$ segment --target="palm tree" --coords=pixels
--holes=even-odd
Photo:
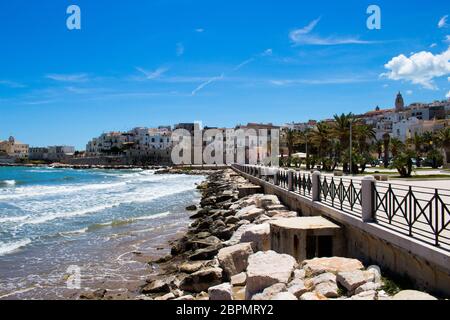
[[[384,161],[384,166],[386,169],[389,165],[389,158],[390,142],[391,138],[389,133],[385,133],[383,136],[383,142],[384,156],[383,163]]]
[[[381,159],[383,151],[383,140],[377,140],[375,143],[374,147],[375,151],[378,155],[378,159]]]
[[[442,148],[443,152],[444,165],[449,163],[448,162],[450,153],[450,126],[439,131],[436,136],[437,138],[437,142],[439,147]]]
[[[364,124],[360,124],[355,127],[354,131],[359,148],[359,152],[362,153],[368,151],[370,146],[370,142],[375,140],[376,138],[375,130],[371,126]]]
[[[319,158],[322,163],[322,166],[325,170],[330,171],[333,163],[331,157],[330,151],[332,146],[331,140],[330,129],[329,125],[323,122],[319,122],[314,130],[311,131],[311,142],[317,149],[317,153]]]
[[[330,137],[330,128],[326,123],[320,122],[319,122],[314,130],[311,131],[311,143],[315,145],[318,149],[318,153],[320,157],[325,156],[326,151],[329,149]]]
[[[417,167],[420,167],[421,157],[421,153],[424,140],[423,137],[416,133],[415,133],[414,137],[412,137],[407,140],[407,144],[413,146],[416,153],[416,163]]]
[[[291,164],[291,157],[294,151],[295,146],[298,144],[299,139],[299,135],[298,131],[290,129],[287,129],[285,133],[285,138],[286,144],[288,151],[288,166],[292,165]]]
[[[426,153],[427,153],[433,149],[434,147],[434,138],[433,133],[427,131],[422,134],[422,141],[425,154]]]
[[[339,141],[340,149],[337,154],[342,157],[343,152],[349,149],[350,127],[353,122],[354,122],[353,117],[354,117],[352,113],[347,114],[343,114],[339,115],[335,114],[334,117],[335,122],[333,127],[331,131],[333,136]],[[344,171],[348,171],[348,162],[344,162],[343,167]]]
[[[312,146],[312,142],[311,140],[312,134],[310,129],[306,129],[306,130],[299,132],[299,143],[304,145],[305,146],[306,160],[306,169],[309,170],[310,168],[310,157]]]
[[[366,170],[367,163],[371,161],[371,157],[370,152],[372,142],[376,140],[376,136],[374,128],[368,125],[359,123],[361,124],[356,125],[353,131],[354,135],[358,145],[358,153],[356,158],[358,161],[353,164],[356,173],[360,169],[361,174]],[[360,168],[357,167],[359,163]]]
[[[400,152],[402,152],[403,151],[405,146],[403,142],[400,140],[396,138],[392,138],[390,142],[390,150],[394,158],[398,156]]]

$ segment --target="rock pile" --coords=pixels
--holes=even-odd
[[[191,216],[193,220],[185,236],[173,243],[170,256],[158,261],[160,273],[140,289],[146,299],[213,300],[325,300],[329,299],[374,300],[392,299],[384,290],[381,276],[376,269],[365,269],[363,264],[358,260],[340,257],[316,258],[298,263],[292,256],[271,251],[269,221],[280,218],[297,217],[297,213],[288,210],[275,195],[254,194],[239,198],[239,186],[248,186],[249,182],[229,169],[211,172],[205,182],[197,187],[203,193],[199,209]],[[424,299],[434,297],[412,291],[398,293],[394,298],[415,298]]]

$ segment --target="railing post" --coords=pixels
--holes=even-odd
[[[294,189],[293,180],[294,170],[290,169],[289,171],[288,169],[288,191],[293,191]]]
[[[363,222],[371,222],[375,221],[375,207],[374,209],[375,203],[375,189],[376,179],[372,176],[367,176],[362,179],[361,184],[361,196],[362,214],[362,218]]]
[[[279,169],[274,169],[273,174],[274,172],[274,185],[278,186],[279,185],[278,176]]]
[[[320,184],[321,184],[320,180],[321,174],[319,171],[316,171],[312,173],[312,180],[311,178],[312,184],[312,200],[315,201],[321,201],[320,188]]]

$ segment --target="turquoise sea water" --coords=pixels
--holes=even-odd
[[[43,288],[59,285],[65,269],[70,265],[89,266],[89,276],[103,279],[107,273],[111,277],[123,274],[125,270],[116,270],[133,263],[128,261],[122,264],[116,265],[131,249],[151,252],[169,236],[186,226],[188,222],[185,206],[198,200],[199,195],[194,186],[204,178],[197,176],[173,175],[155,175],[151,170],[81,170],[48,168],[0,167],[0,298],[10,297],[11,292],[18,292],[13,298],[21,298],[20,292],[41,292],[38,296],[28,293],[22,293],[24,298],[52,297],[55,290],[48,294]]]

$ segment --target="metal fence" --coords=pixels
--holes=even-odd
[[[265,180],[270,183],[305,197],[313,201],[317,201],[367,222],[376,223],[394,232],[408,236],[425,243],[450,251],[450,189],[436,189],[381,182],[375,182],[373,178],[354,179],[350,178],[341,178],[291,170],[277,169],[269,172],[258,166],[233,165],[234,168],[248,174]],[[363,188],[364,183],[367,188]]]
[[[293,175],[293,191],[300,194],[301,195],[310,198],[312,198],[312,181],[311,176],[309,173],[295,172]]]
[[[442,247],[448,250],[450,249],[450,190],[408,186],[399,184],[377,182],[373,187],[375,195],[374,211],[375,221],[381,225],[436,246]]]
[[[345,178],[337,178],[324,176],[320,178],[320,189],[321,201],[333,207],[359,217],[361,217],[362,211],[361,186],[361,181]]]

